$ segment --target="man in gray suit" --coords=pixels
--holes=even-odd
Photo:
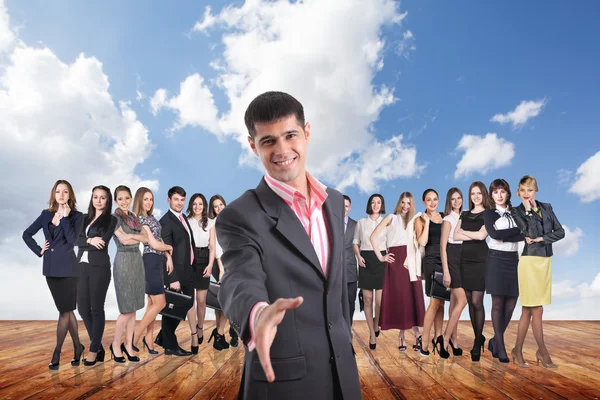
[[[352,342],[345,267],[343,263],[344,239],[344,203],[341,193],[323,185],[305,170],[306,149],[310,138],[310,124],[305,124],[303,106],[289,94],[278,92],[267,92],[254,99],[246,110],[245,123],[249,133],[249,145],[265,167],[266,173],[256,189],[247,191],[221,212],[216,223],[217,236],[224,252],[222,258],[225,270],[218,298],[226,316],[245,344],[245,360],[239,399],[361,399],[361,392]]]
[[[344,264],[347,269],[346,279],[348,288],[348,296],[350,317],[351,319],[350,323],[352,324],[353,315],[355,310],[356,297],[357,293],[357,271],[358,265],[353,248],[353,238],[356,225],[356,221],[349,217],[349,212],[351,208],[351,200],[349,196],[344,195],[345,210],[344,217],[344,225],[345,229],[344,234]]]

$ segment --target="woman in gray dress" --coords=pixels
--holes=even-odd
[[[114,264],[113,277],[118,306],[120,314],[116,322],[114,339],[110,347],[111,353],[116,362],[125,363],[124,351],[130,361],[139,361],[139,357],[134,355],[133,339],[135,323],[136,311],[145,307],[145,279],[143,262],[139,247],[139,242],[147,242],[148,238],[138,219],[129,209],[132,198],[130,189],[125,186],[118,186],[115,190],[114,196],[118,207],[114,215],[118,218],[114,238],[117,248]],[[122,336],[125,331],[125,345],[122,341]]]

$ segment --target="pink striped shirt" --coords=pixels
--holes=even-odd
[[[306,172],[310,197],[310,206],[305,196],[300,192],[294,188],[265,174],[265,181],[270,188],[290,206],[302,224],[314,248],[324,274],[327,276],[328,266],[330,251],[330,241],[329,234],[323,213],[323,205],[328,196],[325,186],[310,174]],[[250,314],[250,334],[251,338],[248,343],[248,348],[251,352],[255,349],[254,336],[254,325],[257,313],[269,304],[264,302],[259,302],[253,308]]]

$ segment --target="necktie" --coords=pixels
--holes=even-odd
[[[191,244],[191,237],[187,224],[184,219],[182,214],[179,214],[179,218],[185,229],[190,237],[190,262],[192,265],[194,261],[194,257],[193,250]]]

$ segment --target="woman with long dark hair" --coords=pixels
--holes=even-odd
[[[485,291],[485,266],[487,261],[488,247],[485,240],[488,235],[484,225],[483,212],[490,208],[490,201],[486,187],[481,181],[471,183],[469,190],[469,210],[462,213],[454,233],[454,239],[463,240],[460,259],[461,283],[466,295],[469,308],[469,313],[475,337],[473,347],[470,352],[472,361],[478,361],[486,339],[482,334],[485,321],[485,312],[483,302]],[[447,353],[442,347],[440,355],[447,358]],[[449,342],[441,341],[441,346]]]
[[[534,337],[538,346],[536,353],[536,364],[542,363],[545,368],[554,368],[558,367],[552,361],[544,341],[542,320],[543,306],[551,303],[552,271],[552,244],[564,238],[565,232],[549,203],[543,203],[535,200],[538,190],[537,182],[534,177],[527,175],[521,178],[518,188],[518,194],[522,201],[520,205],[514,208],[513,218],[525,237],[525,245],[518,266],[518,273],[519,291],[522,310],[515,346],[511,352],[513,362],[517,362],[521,367],[529,367],[523,358],[522,351],[524,341],[531,322]]]
[[[77,304],[79,313],[83,320],[90,339],[90,347],[87,356],[83,361],[85,366],[93,366],[98,361],[103,362],[105,357],[105,351],[102,345],[102,341],[105,325],[105,312],[104,308],[106,295],[111,279],[111,264],[108,252],[109,243],[116,227],[117,221],[116,217],[112,216],[112,194],[108,187],[100,185],[93,188],[87,214],[83,216],[83,228],[77,242],[79,264],[81,271],[78,286]]]
[[[372,248],[380,262],[386,262],[385,275],[383,285],[380,318],[381,330],[399,329],[399,343],[398,347],[401,352],[406,351],[405,330],[412,329],[416,340],[421,336],[419,328],[423,326],[423,321],[425,312],[423,288],[420,279],[411,282],[408,269],[404,267],[404,262],[407,256],[407,240],[406,227],[416,213],[413,195],[409,192],[403,192],[399,198],[393,214],[388,214],[377,226],[370,237]],[[378,248],[378,240],[382,233],[385,237],[388,248],[388,252],[384,257]],[[413,350],[418,346],[418,342],[413,346]]]
[[[166,257],[166,270],[169,275],[173,271],[173,265],[171,257],[173,247],[163,242],[161,234],[162,226],[153,214],[154,208],[154,197],[152,191],[145,187],[141,187],[136,192],[134,199],[133,214],[137,216],[143,231],[147,235],[148,241],[144,243],[143,258],[145,277],[145,292],[147,296],[146,312],[134,331],[132,348],[137,351],[137,343],[141,336],[143,345],[150,354],[159,354],[153,347],[154,327],[156,317],[165,306],[166,302],[163,273]]]
[[[441,237],[440,247],[443,272],[443,281],[445,286],[451,288],[451,293],[449,311],[449,319],[443,335],[444,340],[443,349],[439,354],[446,356],[448,345],[451,347],[454,356],[462,356],[463,350],[459,347],[457,339],[457,327],[462,311],[467,304],[467,299],[462,285],[460,271],[460,261],[462,241],[456,239],[454,235],[459,221],[463,206],[463,195],[459,188],[453,187],[447,191]]]
[[[217,241],[215,225],[218,214],[225,208],[226,204],[225,200],[221,195],[217,194],[212,196],[209,202],[208,218],[210,219],[211,240],[215,247],[215,253],[216,265],[213,263],[212,275],[218,283],[224,272],[224,267],[222,263],[221,258],[223,251]],[[214,328],[208,340],[209,343],[214,337],[213,347],[218,350],[229,349],[229,344],[225,339],[224,331],[227,320],[222,311],[215,311],[216,317],[216,328]],[[239,340],[237,332],[230,325],[229,333],[231,338],[230,342],[232,346],[237,347]]]
[[[136,215],[129,210],[132,200],[131,189],[122,185],[115,188],[114,197],[118,207],[114,214],[117,219],[117,227],[114,234],[114,238],[117,248],[114,264],[113,276],[118,307],[120,313],[116,321],[114,338],[110,346],[111,354],[116,362],[121,363],[125,362],[124,352],[129,361],[139,361],[139,357],[134,355],[133,343],[136,311],[144,308],[144,303],[145,276],[143,260],[139,248],[139,243],[144,243],[148,241],[148,237],[142,227]],[[125,332],[125,343],[122,342],[122,337]]]
[[[195,306],[188,311],[188,321],[192,337],[192,342],[191,349],[193,354],[197,354],[199,345],[203,343],[203,328],[206,312],[206,299],[210,282],[210,277],[213,267],[215,256],[215,248],[214,243],[211,243],[211,225],[208,218],[208,205],[205,196],[200,193],[196,193],[191,196],[188,204],[187,213],[187,218],[192,230],[195,246],[194,253],[193,283],[195,291]]]
[[[492,323],[494,330],[494,337],[488,341],[488,348],[492,353],[493,357],[498,358],[500,362],[507,363],[509,362],[504,342],[504,334],[512,317],[519,293],[518,286],[518,242],[525,240],[512,216],[511,193],[509,184],[503,179],[496,179],[490,184],[489,193],[495,208],[484,211],[484,219],[486,230],[490,236],[489,249],[486,270],[486,290],[492,297]]]
[[[359,269],[358,286],[362,292],[364,300],[364,310],[370,334],[369,343],[370,350],[376,350],[376,339],[380,333],[379,324],[383,285],[385,270],[385,262],[392,259],[386,258],[387,252],[385,237],[378,238],[376,245],[384,261],[380,261],[375,252],[371,242],[370,238],[377,225],[381,223],[383,219],[382,214],[385,214],[385,204],[383,196],[379,194],[372,194],[367,203],[366,209],[367,217],[359,219],[356,226],[353,242],[353,249],[359,263]],[[376,306],[373,312],[373,302]]]
[[[83,214],[76,209],[76,198],[71,184],[65,180],[57,180],[50,193],[49,208],[42,211],[40,215],[24,232],[22,236],[27,246],[39,257],[43,257],[43,272],[59,314],[57,326],[56,346],[50,363],[48,367],[52,370],[58,370],[61,351],[68,330],[74,345],[74,357],[70,363],[74,366],[79,365],[84,348],[79,339],[77,322],[74,312],[76,305],[79,270],[74,248],[83,226]],[[43,230],[45,241],[43,247],[39,246],[33,237],[41,228]]]

